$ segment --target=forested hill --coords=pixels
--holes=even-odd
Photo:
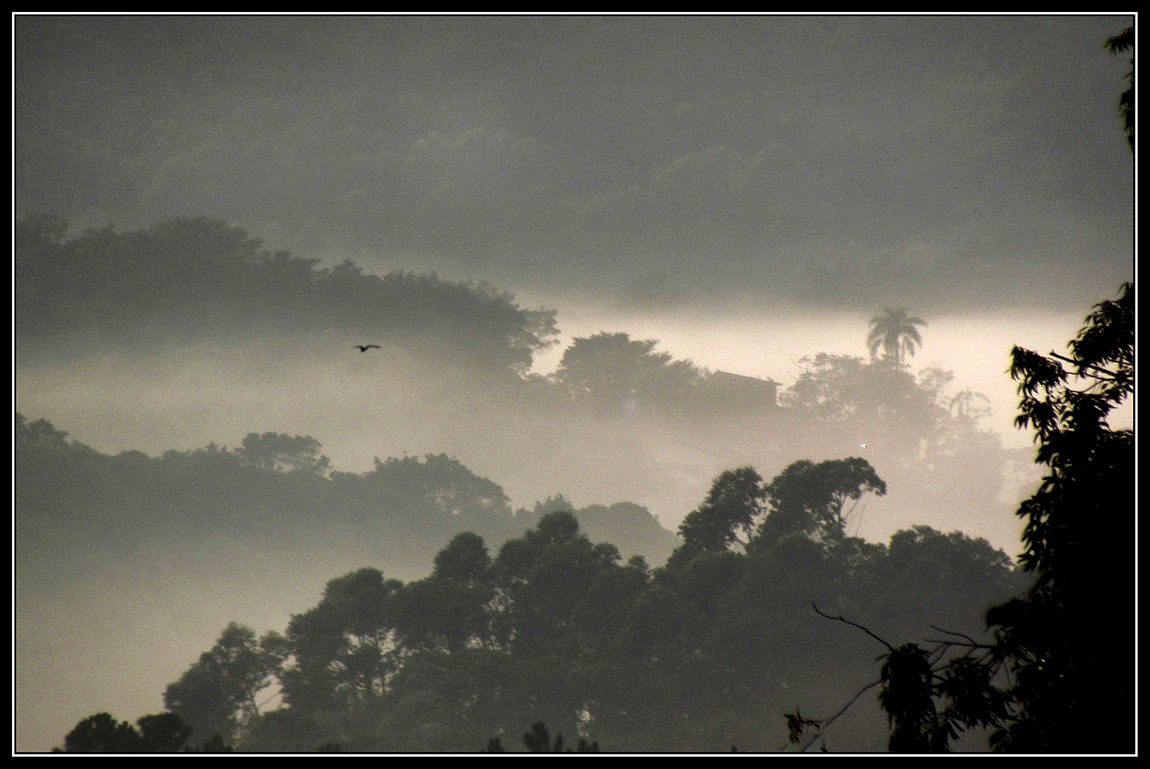
[[[112,457],[73,440],[45,420],[30,421],[17,413],[15,434],[17,535],[22,579],[33,579],[41,570],[43,550],[73,549],[87,557],[127,557],[138,550],[216,540],[267,547],[278,544],[347,542],[366,563],[390,563],[418,571],[424,569],[441,543],[462,530],[475,531],[496,544],[522,533],[553,508],[571,510],[585,520],[585,530],[616,542],[626,555],[640,554],[655,564],[664,561],[678,541],[645,509],[633,504],[595,505],[578,512],[561,498],[543,503],[533,511],[513,511],[502,488],[444,454],[376,460],[375,470],[361,474],[332,471],[319,442],[310,437],[271,433],[251,433],[233,450],[213,444],[191,452],[169,451],[156,458],[132,450]],[[47,576],[60,576],[55,565]]]
[[[684,542],[661,569],[633,556],[624,564],[615,544],[590,541],[570,511],[543,514],[533,528],[493,549],[476,533],[458,533],[437,552],[429,575],[406,583],[371,567],[330,578],[319,602],[263,636],[241,622],[229,622],[214,644],[163,689],[164,705],[188,729],[195,744],[231,745],[240,751],[473,752],[487,743],[492,751],[531,724],[544,721],[572,744],[597,744],[612,752],[778,751],[788,745],[783,715],[799,700],[826,713],[858,700],[830,741],[836,751],[881,750],[884,720],[867,680],[884,641],[929,626],[963,644],[975,644],[985,606],[1017,592],[1022,584],[1008,557],[984,541],[920,526],[894,534],[888,547],[846,536],[841,506],[856,494],[883,492],[884,484],[862,459],[796,464],[767,485],[750,467],[722,474],[682,529]],[[63,742],[69,750],[93,750],[84,736],[111,718],[100,714],[79,723]],[[833,621],[838,613],[867,621],[872,639]],[[976,729],[963,744],[978,749]]]
[[[319,266],[319,261],[265,248],[241,228],[208,218],[172,219],[141,231],[90,230],[75,238],[66,238],[66,222],[45,214],[19,220],[15,237],[17,347],[24,355],[67,345],[70,339],[87,347],[155,351],[175,343],[214,338],[222,340],[268,336],[270,341],[332,331],[419,346],[425,355],[474,365],[484,370],[526,372],[536,352],[549,346],[556,331],[554,311],[523,309],[508,295],[485,285],[446,281],[435,276],[394,272],[384,276],[366,274],[349,260],[330,268]]]

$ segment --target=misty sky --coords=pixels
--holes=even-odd
[[[274,247],[334,263],[350,258],[370,270],[433,271],[450,280],[488,281],[528,305],[557,309],[564,340],[606,329],[657,339],[678,358],[786,382],[800,357],[822,350],[862,355],[866,321],[885,306],[906,307],[933,323],[919,360],[953,366],[961,379],[993,395],[1004,431],[1014,406],[1012,386],[1003,376],[1011,344],[1060,345],[1076,331],[1085,312],[1133,276],[1133,166],[1116,109],[1129,59],[1108,54],[1102,43],[1133,21],[1123,16],[322,17],[22,16],[15,18],[16,213],[49,211],[83,227],[144,228],[173,215],[208,215],[236,223]],[[973,345],[984,366],[978,371],[952,363]]]
[[[1131,23],[1130,17],[335,17],[21,17],[16,20],[16,212],[53,211],[83,226],[143,227],[173,215],[210,215],[234,221],[274,247],[335,261],[350,258],[372,269],[434,271],[449,279],[486,280],[526,298],[561,306],[577,299],[615,308],[873,312],[894,302],[927,317],[949,311],[1031,307],[1081,310],[1113,293],[1132,270],[1132,164],[1115,109],[1129,59],[1107,54],[1102,42]]]
[[[867,321],[885,307],[904,307],[930,322],[914,366],[939,365],[957,372],[956,383],[988,394],[1007,445],[1031,443],[1010,429],[1016,399],[1006,371],[1013,343],[1044,352],[1074,336],[1090,308],[1134,277],[1134,167],[1117,109],[1130,56],[1109,54],[1103,43],[1133,23],[1133,16],[491,16],[18,16],[14,20],[14,215],[43,212],[67,218],[75,236],[87,228],[143,229],[173,216],[208,216],[239,225],[267,245],[333,265],[349,258],[370,272],[409,271],[492,284],[526,306],[556,309],[563,343],[536,365],[549,372],[569,339],[607,330],[660,340],[660,349],[703,365],[793,384],[802,356],[825,352],[864,356]],[[320,350],[306,365],[253,344],[216,356],[209,346],[143,370],[113,358],[17,369],[17,408],[32,420],[43,417],[101,451],[187,449],[266,430],[316,435],[338,469],[359,471],[392,452],[452,451],[451,445],[419,444],[338,411],[340,394],[361,402],[374,394],[363,378],[352,383]],[[225,368],[248,380],[275,375],[265,391],[235,392],[224,409],[211,387]],[[480,452],[458,459],[505,486],[517,506],[534,502]],[[670,529],[690,507],[655,511]],[[64,736],[47,730],[34,736],[39,750]],[[311,377],[304,389],[289,376],[299,369]],[[575,496],[577,504],[618,502]]]

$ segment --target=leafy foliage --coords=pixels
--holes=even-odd
[[[678,554],[679,558],[692,556],[699,553],[725,551],[730,546],[737,543],[745,546],[758,523],[767,494],[762,485],[763,478],[750,466],[724,472],[713,483],[704,503],[686,516],[679,530],[684,543]]]
[[[1134,69],[1133,53],[1131,59],[1131,68],[1126,77],[1129,82],[1127,89],[1121,95],[1119,101],[1119,112],[1123,122],[1129,145],[1133,150],[1134,146],[1135,112]],[[1129,50],[1133,52],[1134,44],[1134,27],[1128,27],[1120,34],[1106,41],[1106,46],[1111,53],[1117,53]]]
[[[164,693],[164,705],[183,720],[197,737],[203,739],[218,737],[228,744],[233,743],[242,728],[259,713],[258,694],[270,685],[282,666],[287,650],[285,639],[274,631],[258,639],[253,629],[232,622],[225,629],[211,650],[206,652],[175,682],[169,685]]]
[[[996,735],[996,746],[1003,750],[1077,752],[1100,749],[1080,725],[1093,718],[1098,702],[1113,703],[1114,714],[1109,719],[1117,737],[1106,749],[1123,750],[1133,739],[1133,685],[1129,671],[1133,669],[1134,555],[1134,430],[1110,428],[1109,415],[1134,394],[1134,286],[1126,283],[1116,300],[1098,304],[1070,348],[1069,358],[1052,353],[1048,358],[1016,347],[1011,372],[1022,396],[1018,425],[1036,430],[1037,461],[1048,469],[1038,491],[1018,508],[1025,521],[1023,567],[1036,576],[1035,585],[1025,596],[992,610],[987,619],[998,628],[999,638],[1015,682],[1009,690],[1018,712],[1007,728]],[[1101,610],[1107,615],[1107,650],[1100,652],[1094,628]]]
[[[984,543],[923,528],[897,536],[889,548],[799,527],[767,547],[722,547],[677,557],[664,568],[652,570],[641,557],[623,563],[616,546],[589,541],[570,509],[544,512],[531,529],[503,544],[493,558],[481,536],[461,532],[439,551],[427,578],[403,584],[367,567],[330,580],[318,605],[292,617],[284,636],[229,625],[214,647],[167,689],[167,706],[200,737],[213,732],[244,750],[449,751],[487,743],[491,752],[505,747],[489,735],[515,734],[520,724],[551,724],[555,731],[533,726],[524,745],[531,750],[594,752],[600,743],[626,750],[726,750],[730,745],[764,748],[763,721],[792,700],[788,688],[802,684],[802,691],[841,692],[873,657],[850,642],[837,645],[834,663],[809,655],[826,635],[809,616],[809,600],[872,614],[895,605],[910,611],[888,621],[895,633],[935,615],[941,595],[1006,596],[1010,562]],[[752,517],[726,516],[754,544],[763,520],[786,508],[823,513],[832,530],[840,525],[836,505],[881,486],[863,461],[844,460],[826,463],[801,462],[766,484],[751,467],[724,473],[699,509],[758,510]],[[977,678],[954,669],[946,694],[969,714],[978,695]],[[891,663],[891,703],[904,699],[903,673],[896,658]],[[827,723],[796,714],[788,729],[797,734]],[[971,612],[957,602],[947,621],[964,622]],[[957,721],[940,705],[934,722]],[[571,747],[552,734],[581,735]],[[905,723],[913,723],[913,708],[905,706]]]
[[[764,522],[760,533],[765,543],[772,543],[790,533],[796,532],[824,541],[840,541],[845,533],[848,501],[857,502],[865,493],[873,493],[879,496],[886,495],[887,486],[867,461],[856,456],[842,460],[829,460],[817,464],[805,460],[792,464],[763,489],[769,500],[770,513]]]
[[[902,367],[891,366],[881,360],[867,363],[858,357],[820,353],[811,358],[803,358],[804,369],[794,384],[784,395],[784,403],[800,415],[819,420],[837,421],[858,420],[881,424],[897,424],[915,440],[923,438],[936,430],[946,411],[940,403],[942,392],[954,375],[934,369],[926,369],[918,379]]]
[[[402,585],[399,581],[386,579],[378,569],[363,568],[327,582],[322,601],[310,611],[292,617],[286,631],[295,663],[282,673],[284,695],[288,702],[299,705],[303,710],[338,706],[353,710],[367,707],[381,696],[397,667],[391,634],[394,626],[392,598]]]
[[[125,721],[119,722],[108,713],[99,713],[81,720],[65,737],[63,747],[52,751],[59,753],[119,753],[123,754],[160,753],[227,753],[232,751],[218,736],[200,744],[189,743],[193,731],[174,713],[166,712],[146,715],[136,721],[138,728]]]
[[[881,671],[883,686],[879,695],[880,702],[888,715],[891,727],[891,734],[889,747],[892,752],[929,752],[934,745],[937,721],[933,696],[933,672],[927,652],[915,644],[906,644],[890,651],[886,657]]]
[[[1126,283],[1115,300],[1097,304],[1065,356],[1052,352],[1047,357],[1018,347],[1013,350],[1011,372],[1021,396],[1017,425],[1035,430],[1036,461],[1047,469],[1039,488],[1017,511],[1026,523],[1021,564],[1033,584],[1022,596],[994,606],[985,615],[995,637],[987,643],[934,626],[947,637],[935,640],[931,649],[912,643],[889,648],[882,660],[880,701],[889,718],[891,751],[932,752],[947,750],[964,731],[977,728],[992,729],[991,746],[999,751],[1035,753],[1129,752],[1134,746],[1134,519],[1134,430],[1111,428],[1110,415],[1134,394],[1134,286]],[[787,716],[793,742],[800,742],[806,729],[824,730],[831,719],[806,722]],[[892,561],[908,541],[902,531],[890,544]],[[1090,726],[1104,721],[1108,727],[1105,741]]]
[[[790,533],[829,543],[841,541],[845,535],[847,501],[858,501],[865,493],[886,494],[886,485],[866,460],[854,457],[843,460],[830,460],[815,464],[807,459],[793,463],[767,485],[752,467],[724,471],[714,482],[703,504],[686,516],[680,528],[683,544],[672,556],[669,567],[678,568],[703,553],[723,553],[736,544],[748,552],[773,546]]]

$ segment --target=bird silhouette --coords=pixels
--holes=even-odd
[[[360,352],[365,352],[369,349],[375,348],[376,349],[381,349],[380,345],[372,344],[365,345],[354,345],[352,346],[360,350]]]

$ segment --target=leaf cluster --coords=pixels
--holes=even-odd
[[[1133,746],[1135,702],[1131,672],[1134,668],[1134,440],[1133,430],[1111,428],[1110,417],[1134,392],[1134,286],[1124,284],[1117,299],[1096,304],[1065,356],[1054,352],[1046,356],[1016,347],[1010,371],[1020,394],[1018,426],[1035,430],[1036,460],[1046,471],[1037,491],[1020,505],[1017,514],[1025,520],[1021,566],[1032,576],[1032,587],[1020,596],[992,607],[985,615],[995,639],[987,644],[953,633],[928,648],[914,643],[892,646],[882,658],[880,702],[889,719],[891,751],[945,752],[965,730],[990,729],[993,749],[1012,752],[1125,752]],[[828,721],[807,723],[786,717],[794,743],[807,728],[825,729]],[[1093,725],[1104,722],[1110,730],[1109,744],[1100,745]],[[870,629],[838,618],[877,637]]]

